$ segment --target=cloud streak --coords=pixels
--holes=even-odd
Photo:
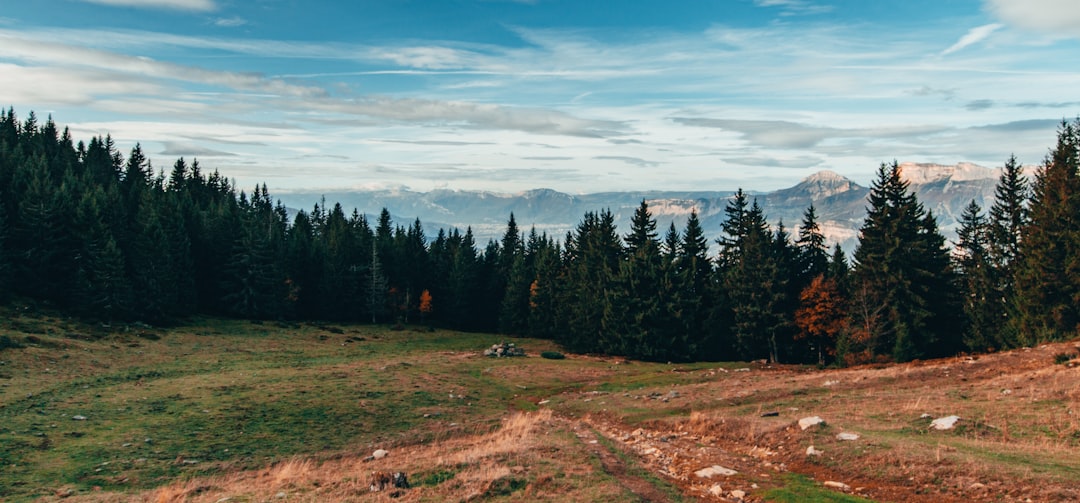
[[[199,12],[206,12],[218,10],[215,0],[79,0],[84,2],[117,7],[126,7],[152,9],[160,9]]]
[[[943,56],[948,55],[983,41],[996,31],[1002,28],[1004,25],[997,23],[993,23],[977,27],[970,30],[954,44],[946,49],[940,54]]]

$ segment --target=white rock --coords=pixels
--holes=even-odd
[[[372,455],[373,459],[381,459],[386,457],[389,453],[389,452],[383,449],[379,449],[375,451],[374,451]]]
[[[852,441],[860,439],[860,435],[856,433],[846,432],[842,432],[836,435],[836,439],[843,441]]]
[[[713,466],[701,469],[695,472],[695,475],[701,478],[710,478],[715,475],[730,476],[737,474],[738,472],[734,470],[717,465],[713,465]]]
[[[920,416],[920,419],[925,419],[933,417],[930,414],[926,413],[925,413]]]
[[[955,415],[948,416],[936,419],[931,422],[930,427],[937,430],[948,430],[953,429],[955,425],[960,419],[960,417]]]
[[[823,386],[828,387],[838,384],[839,384],[840,381],[836,380],[826,380],[823,385]]]
[[[72,417],[73,420],[80,421],[84,421],[88,419],[84,416],[80,415],[76,415]]]
[[[824,452],[817,449],[813,446],[809,446],[806,451],[806,455],[809,456],[821,456]]]
[[[841,482],[831,481],[827,481],[822,484],[826,487],[837,489],[844,491],[848,491],[851,489],[849,485]]]
[[[824,423],[823,419],[817,416],[812,416],[800,419],[798,423],[802,431],[812,427]]]
[[[723,491],[722,487],[718,484],[714,484],[709,488],[708,492],[712,495],[719,498],[723,496]]]
[[[733,490],[730,494],[731,498],[738,500],[742,500],[746,495],[745,491],[739,490]]]

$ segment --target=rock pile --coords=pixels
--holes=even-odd
[[[525,356],[525,352],[523,349],[519,348],[513,343],[507,343],[503,342],[501,343],[492,345],[491,348],[485,350],[483,355],[490,357],[504,357]]]

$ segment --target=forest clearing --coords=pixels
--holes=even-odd
[[[14,308],[4,312],[0,383],[0,497],[7,501],[496,501],[1075,501],[1079,496],[1080,370],[1073,366],[1080,352],[1075,341],[984,355],[838,369],[736,362],[679,364],[645,363],[620,358],[567,354],[565,360],[540,357],[561,349],[546,339],[508,339],[527,352],[526,358],[488,358],[482,352],[502,337],[413,327],[295,324],[199,318],[177,328],[91,325]],[[372,472],[405,472],[412,488],[370,492]],[[952,430],[932,430],[932,420],[954,415],[960,418]],[[825,422],[802,430],[799,420],[814,416]],[[378,449],[387,451],[382,459],[364,460]]]

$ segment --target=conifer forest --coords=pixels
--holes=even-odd
[[[895,162],[878,166],[855,251],[828,248],[811,205],[794,231],[767,223],[767,210],[740,189],[726,205],[721,239],[710,243],[695,213],[679,228],[659,229],[643,200],[628,229],[617,229],[610,210],[585,213],[572,233],[555,237],[519,227],[511,213],[501,240],[478,244],[470,229],[424,229],[420,220],[397,224],[385,208],[375,219],[325,200],[291,215],[262,185],[245,190],[194,160],[177,159],[166,168],[153,164],[139,146],[122,154],[108,136],[77,140],[54,122],[10,110],[0,113],[0,302],[39,305],[102,323],[140,322],[167,325],[198,314],[261,320],[316,320],[425,325],[551,339],[573,352],[618,355],[649,361],[742,360],[844,365],[876,361],[905,361],[970,352],[993,351],[1074,337],[1080,325],[1080,120],[1062,122],[1035,174],[1027,177],[1018,159],[1006,159],[991,207],[967,206],[956,241],[947,242],[934,217],[910,191]]]

